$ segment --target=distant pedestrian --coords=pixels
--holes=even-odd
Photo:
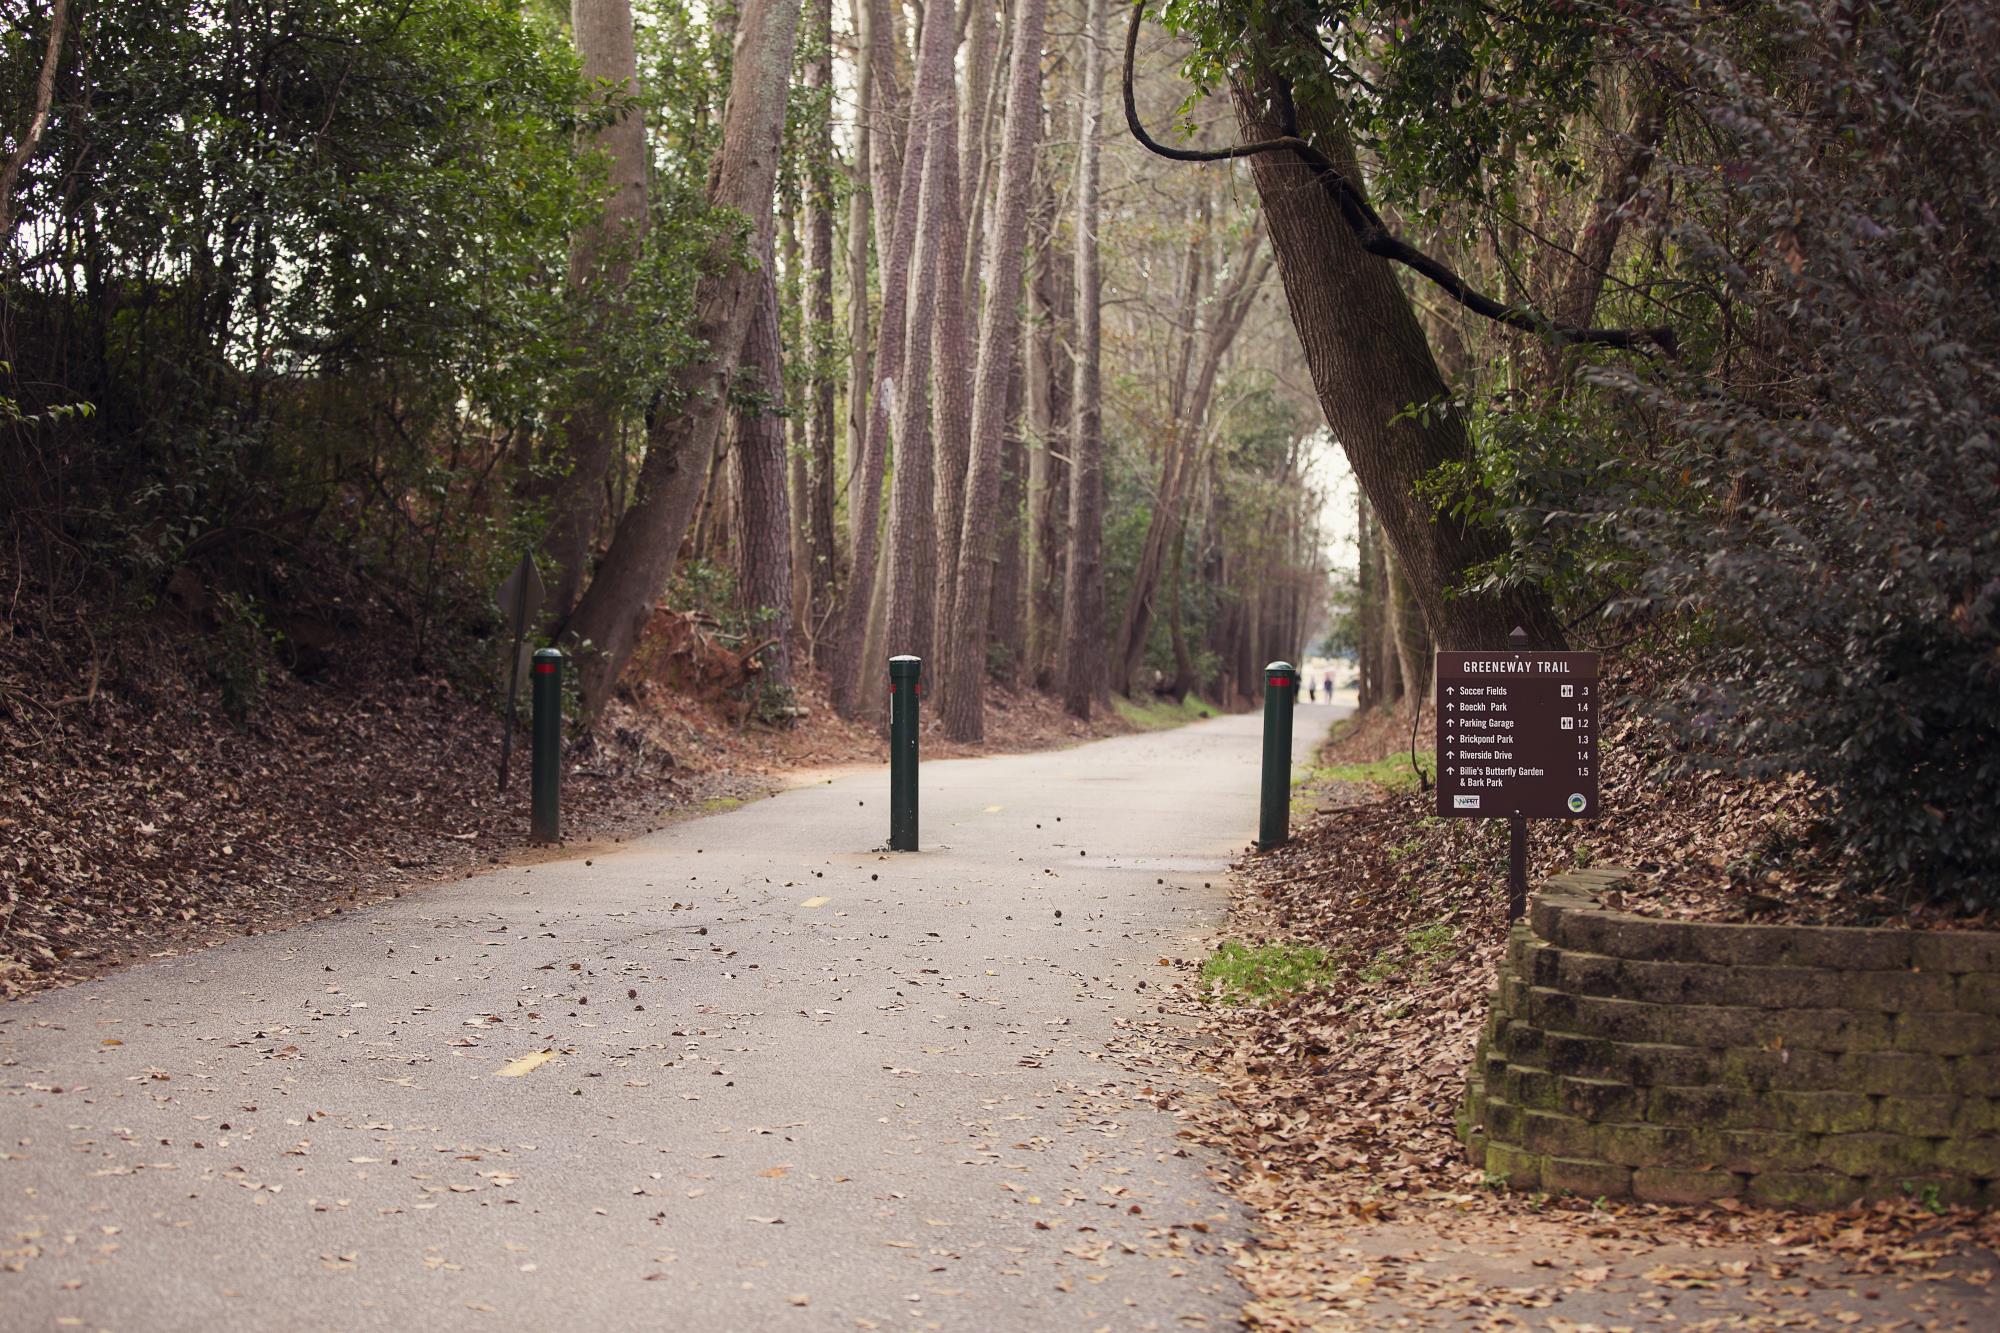
[[[1317,703],[1317,687],[1308,677],[1308,690],[1309,702]]]

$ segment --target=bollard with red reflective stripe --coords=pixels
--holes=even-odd
[[[1293,717],[1298,674],[1290,662],[1278,661],[1267,664],[1264,715],[1261,803],[1258,845],[1268,849],[1285,844],[1289,835],[1290,781]]]
[[[901,654],[889,660],[891,823],[889,846],[890,850],[918,851],[918,707],[921,688],[921,658]]]
[[[562,730],[562,671],[564,656],[559,649],[543,648],[533,654],[532,673],[531,839],[539,843],[560,842],[560,803],[559,794]]]

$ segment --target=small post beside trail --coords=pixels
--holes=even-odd
[[[556,648],[543,648],[534,653],[532,663],[531,837],[535,842],[550,843],[560,842],[560,775],[562,728],[562,682],[564,654]]]
[[[922,660],[916,656],[900,655],[889,659],[890,759],[890,850],[918,851],[918,707],[921,691]]]
[[[1283,845],[1289,838],[1290,781],[1293,720],[1298,674],[1289,662],[1277,661],[1267,664],[1264,707],[1261,802],[1258,847],[1268,849]]]

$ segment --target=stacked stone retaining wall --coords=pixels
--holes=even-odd
[[[1474,1063],[1459,1130],[1474,1162],[1511,1187],[1682,1204],[1737,1197],[1758,1205],[1823,1208],[1892,1195],[1939,1203],[2000,1204],[2000,933],[1719,924],[1650,919],[1604,907],[1622,872],[1599,870],[1560,875],[1539,889],[1502,962],[1492,1013]]]

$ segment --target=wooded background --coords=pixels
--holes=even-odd
[[[1267,658],[1306,653],[1327,626],[1359,662],[1364,703],[1423,697],[1431,647],[1493,647],[1517,624],[1544,644],[1593,643],[1639,662],[1664,769],[1712,766],[1809,780],[1799,844],[1834,843],[1854,873],[1969,905],[1991,898],[2000,843],[2000,448],[1994,437],[2000,20],[1973,2],[1900,5],[1174,0],[1150,15],[1100,0],[510,3],[506,0],[1,0],[0,453],[10,580],[9,633],[24,642],[73,622],[110,643],[169,614],[208,643],[216,689],[247,710],[270,669],[310,673],[375,616],[396,627],[393,653],[491,690],[498,625],[489,590],[525,549],[539,552],[555,593],[543,634],[577,652],[584,718],[597,717],[663,608],[710,618],[757,656],[755,712],[781,722],[820,677],[844,716],[873,716],[888,653],[922,654],[945,730],[977,739],[991,680],[1055,691],[1078,716],[1153,689],[1241,703]],[[1322,498],[1306,481],[1320,444],[1341,450],[1360,489],[1355,583],[1330,600]]]

